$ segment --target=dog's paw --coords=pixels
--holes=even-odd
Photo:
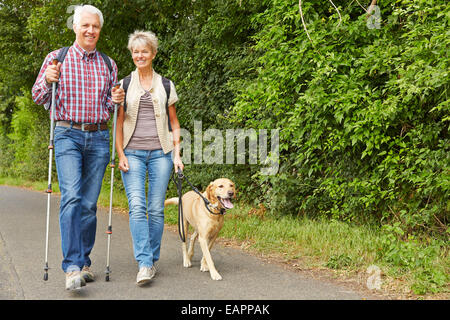
[[[204,272],[208,272],[209,271],[209,267],[206,265],[204,266],[203,264],[200,268],[200,271]]]
[[[209,267],[208,267],[207,263],[202,260],[201,263],[200,271],[205,272],[209,271]]]
[[[217,272],[210,272],[210,273],[212,280],[222,280],[222,278],[220,274],[216,271]]]
[[[183,265],[185,268],[190,268],[192,265],[190,261],[185,261],[184,260]]]

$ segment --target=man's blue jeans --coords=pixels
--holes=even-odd
[[[109,130],[88,132],[66,127],[55,126],[55,159],[58,176],[59,186],[61,193],[60,214],[59,218],[60,224],[61,242],[63,255],[62,268],[67,273],[92,264],[89,257],[95,241],[97,220],[96,215],[98,198],[100,191],[105,170],[110,158],[109,143]]]
[[[149,151],[145,150],[135,150],[126,148],[124,152],[128,160],[129,170],[121,173],[128,200],[129,208],[129,219],[130,229],[133,241],[134,256],[140,267],[151,267],[155,262],[159,260],[161,241],[164,228],[164,205],[165,197],[173,166],[172,155],[172,151],[165,154],[161,149]],[[148,192],[147,196],[148,202],[146,200],[146,178],[148,172]]]

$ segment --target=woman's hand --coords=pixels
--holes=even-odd
[[[129,169],[128,160],[125,155],[124,157],[120,157],[119,160],[119,170],[124,171],[122,172],[127,172]]]
[[[184,170],[184,166],[182,162],[181,157],[179,155],[175,155],[177,156],[174,156],[173,162],[174,166],[174,169],[177,174],[179,168],[182,172]]]
[[[118,87],[120,88],[113,87],[111,91],[112,101],[113,103],[117,104],[121,104],[124,102],[125,92],[123,89],[123,88]]]

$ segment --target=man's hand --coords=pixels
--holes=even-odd
[[[52,64],[47,67],[45,73],[45,78],[47,83],[58,82],[59,80],[61,64],[61,62],[58,62],[57,65]]]

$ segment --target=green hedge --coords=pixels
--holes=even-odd
[[[449,86],[448,27],[449,10],[444,1],[395,1],[380,4],[382,21],[380,29],[368,29],[365,14],[358,6],[341,8],[342,22],[338,28],[338,13],[322,5],[304,2],[303,11],[311,41],[306,37],[298,10],[290,1],[274,1],[269,9],[254,17],[254,23],[262,27],[255,37],[254,50],[263,52],[261,56],[251,67],[257,69],[257,77],[236,81],[235,87],[238,93],[233,108],[234,122],[257,128],[280,128],[282,157],[280,174],[259,178],[266,192],[261,196],[274,212],[288,212],[311,215],[326,215],[332,218],[353,221],[400,221],[407,232],[421,231],[445,233],[449,217],[450,195],[449,167],[450,159],[448,90]]]

